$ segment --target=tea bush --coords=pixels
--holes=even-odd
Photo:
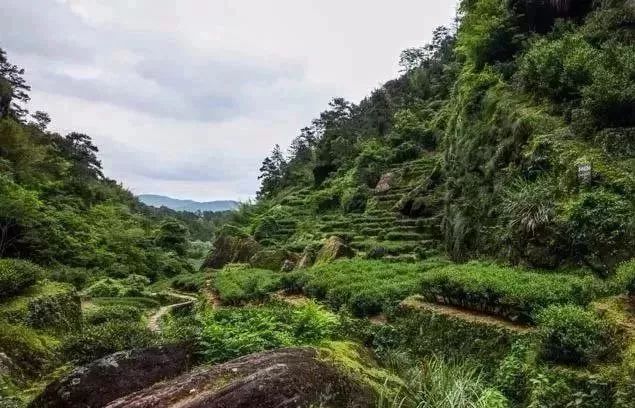
[[[100,307],[88,310],[84,315],[84,321],[91,325],[97,325],[106,323],[111,321],[126,322],[138,322],[141,318],[141,309],[133,306],[119,305],[108,306]]]
[[[269,297],[270,292],[277,291],[280,287],[280,274],[269,270],[251,268],[244,266],[227,266],[222,270],[215,272],[212,279],[213,286],[216,290],[221,301],[225,304],[236,305],[251,301],[262,301]]]
[[[16,259],[0,259],[0,300],[19,293],[35,283],[38,278],[44,276],[44,270],[38,266],[30,262]]]
[[[424,275],[421,281],[421,293],[431,301],[442,301],[459,306],[475,309],[504,316],[513,320],[517,319],[524,322],[533,322],[537,311],[552,304],[571,304],[585,305],[605,290],[602,280],[589,276],[580,276],[569,274],[532,272],[519,268],[505,267],[490,263],[473,261],[465,264],[456,264],[441,268]]]
[[[565,364],[584,365],[604,360],[619,349],[619,336],[617,328],[609,321],[601,318],[593,311],[586,310],[578,306],[568,305],[552,305],[540,312],[537,319],[543,339],[541,354],[544,359]]]
[[[209,278],[209,274],[202,272],[197,273],[178,275],[172,279],[170,285],[175,289],[187,292],[197,292],[202,289]]]
[[[19,367],[26,371],[26,374],[31,375],[40,371],[52,359],[53,355],[52,351],[53,339],[40,335],[32,329],[26,327],[21,325],[15,325],[0,321],[0,350],[4,353]]]
[[[12,323],[22,324],[38,329],[50,329],[58,331],[73,330],[81,324],[81,314],[79,297],[72,286],[56,282],[42,281],[29,288],[22,294],[13,298],[0,306],[0,318]]]
[[[61,265],[59,266],[52,267],[48,276],[52,280],[60,282],[69,283],[73,285],[78,291],[84,288],[91,278],[91,273],[87,269],[83,268],[77,268]]]
[[[416,292],[421,276],[429,269],[442,264],[442,261],[431,260],[421,263],[394,263],[375,260],[367,260],[353,259],[338,261],[313,267],[307,273],[302,284],[305,292],[310,296],[325,300],[334,310],[345,306],[356,316],[360,317],[378,314],[388,306],[393,305],[410,295]]]
[[[124,289],[122,284],[118,281],[114,279],[110,278],[105,278],[98,281],[90,286],[83,292],[85,296],[96,297],[116,297],[122,294]]]
[[[148,328],[140,324],[131,324],[130,322],[114,321],[110,321],[103,324],[86,326],[80,331],[66,337],[61,344],[60,349],[65,358],[78,364],[83,364],[94,360],[115,352],[136,348],[141,348],[150,346],[158,342],[157,336],[151,332]]]

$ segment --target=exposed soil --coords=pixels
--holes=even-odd
[[[481,312],[449,305],[431,303],[418,296],[413,296],[402,301],[401,304],[403,307],[427,310],[438,314],[460,319],[472,323],[492,325],[519,332],[527,332],[533,330],[531,326],[515,323],[503,318]]]

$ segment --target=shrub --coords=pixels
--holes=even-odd
[[[348,189],[343,193],[341,202],[342,210],[346,213],[359,213],[364,212],[366,208],[366,204],[369,197],[367,189],[363,188],[354,188],[352,189]]]
[[[4,319],[11,323],[17,323],[40,329],[69,330],[77,328],[81,321],[80,301],[73,287],[66,284],[43,281],[31,287],[21,295],[15,297],[3,304],[0,310],[0,319]]]
[[[133,306],[119,305],[112,305],[110,306],[98,307],[85,312],[84,319],[85,322],[92,325],[97,325],[106,323],[111,321],[128,322],[138,322],[141,317],[141,310],[138,308]]]
[[[175,289],[187,292],[197,292],[202,289],[209,278],[209,274],[202,272],[197,273],[178,275],[171,280],[171,286]]]
[[[566,217],[573,248],[577,256],[596,270],[603,272],[612,271],[616,264],[629,258],[633,255],[632,249],[635,238],[633,219],[635,218],[635,210],[629,200],[616,194],[605,191],[594,191],[581,194],[578,198],[568,204],[566,210]]]
[[[110,278],[106,278],[100,280],[87,288],[84,292],[85,296],[96,297],[116,297],[122,294],[124,289],[120,282],[116,280]]]
[[[128,297],[142,296],[146,288],[150,283],[150,281],[147,277],[133,274],[120,281],[124,289],[122,295]]]
[[[410,142],[405,142],[400,145],[396,148],[393,151],[390,158],[390,162],[395,163],[400,163],[411,160],[415,159],[420,155],[420,150],[414,143]]]
[[[115,352],[136,348],[148,347],[158,342],[158,338],[144,326],[136,323],[123,322],[119,321],[110,321],[103,324],[92,326],[85,326],[82,331],[68,336],[63,340],[60,349],[63,354],[67,359],[79,364],[83,364],[94,360]]]
[[[259,351],[282,347],[316,344],[328,338],[336,328],[337,320],[335,316],[313,303],[309,303],[292,309],[287,305],[269,305],[261,307],[230,308],[207,311],[198,317],[201,326],[200,335],[200,346],[204,357],[207,361],[216,363]]]
[[[48,344],[50,340],[46,337],[39,335],[31,329],[20,325],[13,325],[0,321],[0,349],[4,353],[20,368],[30,375],[38,373],[53,357],[52,348],[52,344]]]
[[[165,256],[162,260],[159,269],[160,273],[164,276],[169,277],[173,277],[182,274],[195,272],[191,264],[179,257],[168,254],[168,256]]]
[[[269,297],[270,293],[280,288],[280,274],[269,270],[249,268],[242,266],[227,266],[222,270],[215,273],[212,280],[214,287],[218,293],[220,300],[226,304],[236,305],[251,301],[262,301]]]
[[[44,270],[38,266],[30,262],[16,259],[0,259],[0,299],[2,299],[18,294],[35,283],[38,278],[44,276]]]
[[[421,280],[421,289],[424,296],[431,301],[441,300],[448,303],[503,316],[524,322],[533,322],[536,314],[539,310],[552,304],[572,304],[585,305],[605,289],[601,280],[588,276],[579,276],[566,274],[530,272],[523,269],[499,266],[495,264],[473,261],[462,265],[452,265],[427,273]]]
[[[611,282],[613,286],[612,291],[615,293],[621,293],[625,292],[632,296],[635,295],[635,259],[631,259],[630,261],[622,263],[623,264],[619,265],[614,276],[612,277]]]
[[[49,275],[49,278],[55,281],[69,283],[73,285],[77,290],[83,289],[90,278],[89,271],[84,268],[75,268],[61,265],[53,268],[52,269]]]
[[[583,365],[592,363],[606,359],[611,353],[616,351],[618,337],[616,328],[609,322],[600,318],[595,312],[571,305],[552,305],[540,312],[537,319],[543,339],[541,354],[544,359],[551,361],[568,364]]]
[[[568,100],[579,97],[581,88],[592,83],[592,67],[595,63],[598,53],[580,35],[568,35],[558,40],[541,39],[535,43],[520,61],[518,75],[521,83],[527,91],[544,95],[558,101]]]
[[[315,212],[320,213],[326,212],[330,210],[336,209],[340,207],[340,197],[339,193],[329,190],[324,190],[313,193],[310,200],[313,208]]]
[[[325,300],[334,309],[345,307],[358,317],[373,315],[381,312],[388,306],[393,305],[410,295],[416,292],[418,282],[427,269],[436,263],[434,261],[416,264],[393,263],[374,260],[351,259],[336,261],[332,263],[315,266],[307,271],[303,281],[304,291],[309,295],[316,298]]]

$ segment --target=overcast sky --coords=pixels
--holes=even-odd
[[[0,47],[6,50],[10,61],[25,68],[27,81],[32,85],[30,111],[41,110],[51,113],[51,129],[64,133],[77,130],[91,135],[99,147],[106,174],[137,194],[152,193],[199,200],[244,199],[253,196],[259,185],[257,178],[260,163],[276,142],[286,147],[292,138],[337,95],[355,102],[398,73],[398,56],[402,49],[427,43],[435,26],[450,24],[455,12],[455,0],[225,0],[0,0]]]

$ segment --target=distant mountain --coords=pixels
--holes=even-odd
[[[203,202],[199,202],[191,200],[182,200],[160,195],[144,194],[138,196],[140,201],[147,205],[155,207],[160,207],[164,206],[177,211],[187,211],[191,212],[202,211],[212,211],[216,212],[221,211],[232,210],[238,207],[238,202],[230,200]]]

